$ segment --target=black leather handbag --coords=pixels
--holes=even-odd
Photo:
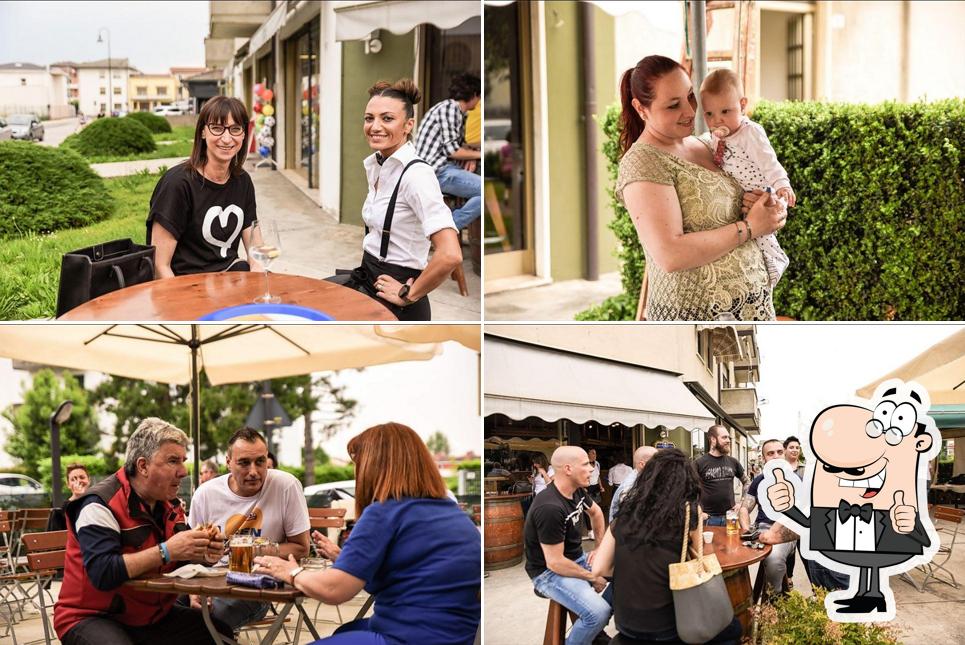
[[[63,254],[56,313],[57,317],[90,300],[110,292],[154,279],[155,269],[154,265],[155,247],[136,244],[130,239],[120,239]]]

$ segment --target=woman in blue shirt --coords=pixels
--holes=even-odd
[[[312,534],[318,548],[335,563],[329,570],[304,571],[291,556],[288,561],[269,556],[256,559],[262,570],[327,604],[343,604],[363,589],[376,597],[373,617],[345,624],[330,637],[315,642],[322,645],[472,644],[480,621],[480,531],[447,495],[446,486],[424,442],[411,428],[395,422],[372,427],[350,440],[347,449],[356,466],[356,524],[341,550],[318,532]]]

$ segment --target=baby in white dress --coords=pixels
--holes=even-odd
[[[710,131],[710,144],[714,153],[715,163],[736,180],[745,191],[771,188],[786,206],[794,207],[796,199],[786,172],[779,162],[763,128],[744,115],[747,101],[738,78],[730,69],[716,69],[706,77],[700,88],[701,102],[705,121]],[[764,255],[771,289],[775,286],[789,264],[789,260],[773,233],[754,239]]]

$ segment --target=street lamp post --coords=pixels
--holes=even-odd
[[[107,100],[108,112],[108,116],[113,116],[112,72],[111,48],[110,43],[110,32],[108,28],[105,27],[98,30],[98,43],[104,42],[101,33],[107,31],[108,66],[108,95]]]
[[[68,420],[72,412],[73,403],[70,399],[62,403],[50,417],[51,437],[52,480],[51,503],[54,508],[60,507],[62,503],[62,492],[60,454],[60,426]]]

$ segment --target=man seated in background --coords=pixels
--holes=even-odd
[[[90,485],[90,480],[88,472],[85,466],[79,463],[73,463],[67,466],[65,475],[68,487],[72,493],[69,499],[65,501],[62,507],[52,509],[48,520],[47,531],[58,531],[67,530],[65,511],[67,504],[77,499],[85,493]]]
[[[235,432],[228,441],[227,462],[229,473],[216,478],[198,488],[192,499],[189,522],[192,527],[213,523],[228,538],[236,534],[250,534],[278,543],[278,556],[286,558],[291,554],[298,560],[308,555],[310,525],[306,501],[301,484],[294,476],[284,471],[268,468],[268,446],[261,434],[247,426]],[[234,629],[265,617],[270,604],[231,598],[213,598],[212,614]],[[191,604],[200,606],[198,597],[191,597]]]

